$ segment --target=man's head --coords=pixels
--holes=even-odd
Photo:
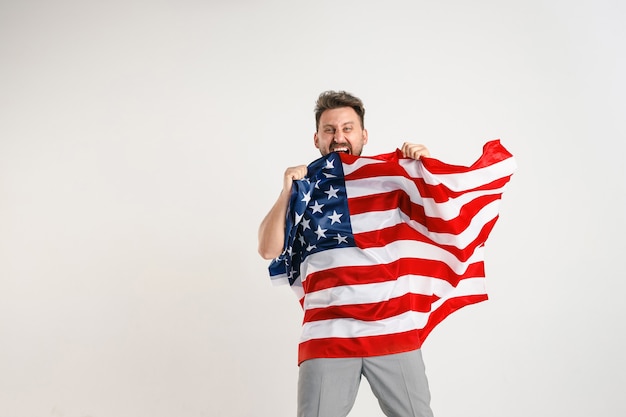
[[[315,113],[317,130],[314,136],[314,144],[324,156],[331,152],[345,152],[359,156],[363,147],[367,142],[367,132],[364,128],[364,115],[365,111],[362,101],[358,98],[344,91],[328,91],[321,93],[316,103]]]

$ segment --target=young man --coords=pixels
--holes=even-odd
[[[298,387],[298,417],[342,417],[348,414],[354,403],[362,374],[366,377],[385,415],[400,417],[414,416],[431,417],[430,395],[421,352],[418,348],[407,348],[410,344],[404,343],[402,348],[390,348],[392,353],[381,353],[380,348],[370,349],[367,343],[359,344],[359,334],[347,334],[344,339],[351,341],[351,345],[321,349],[329,353],[308,354],[300,364]],[[322,93],[317,100],[315,112],[317,129],[312,139],[323,157],[333,152],[344,153],[359,156],[368,140],[368,134],[364,126],[364,108],[361,100],[346,92],[327,91]],[[282,192],[259,227],[259,254],[266,259],[274,259],[283,253],[285,241],[286,215],[294,182],[305,178],[307,174],[307,165],[288,167],[284,172]],[[418,160],[429,155],[428,149],[421,144],[403,143],[401,150],[404,157]],[[342,305],[342,296],[340,291],[333,295],[335,304]],[[355,294],[347,292],[345,303],[352,304]],[[383,319],[378,323],[372,319],[373,325],[394,326]]]

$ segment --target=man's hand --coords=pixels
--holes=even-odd
[[[285,233],[285,217],[291,193],[293,181],[303,179],[307,173],[307,165],[299,165],[301,166],[290,167],[285,170],[283,181],[283,189],[273,206],[263,220],[259,228],[258,238],[259,242],[258,249],[259,254],[265,259],[273,259],[280,255],[283,249]]]
[[[429,151],[424,145],[420,144],[416,144],[405,142],[401,149],[404,157],[413,159],[418,160],[422,157],[430,157]]]
[[[298,165],[300,166],[291,167],[287,168],[284,174],[283,183],[283,194],[290,195],[291,190],[293,181],[302,179],[306,176],[307,172],[307,165]]]

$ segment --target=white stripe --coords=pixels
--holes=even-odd
[[[411,177],[415,179],[419,178],[423,178],[426,183],[432,185],[442,184],[454,191],[461,191],[471,189],[482,186],[498,179],[511,175],[515,170],[517,166],[515,159],[509,156],[508,158],[485,167],[475,169],[459,173],[443,174],[434,174],[427,170],[420,161],[406,158],[401,159],[397,162],[407,173]],[[344,176],[350,175],[361,168],[371,164],[389,163],[390,162],[363,157],[350,164],[343,163]]]
[[[444,280],[426,276],[412,275],[399,276],[397,280],[382,282],[339,286],[308,293],[305,298],[304,309],[326,308],[324,307],[358,304],[379,303],[403,296],[407,294],[435,295],[441,298],[455,289],[450,283]],[[477,278],[467,278],[462,281],[478,279],[482,281],[483,277]]]
[[[373,195],[397,190],[404,190],[407,194],[419,196],[419,191],[415,184],[412,180],[399,176],[377,176],[375,177],[370,177],[345,181],[347,194],[348,198],[354,198]]]
[[[373,231],[403,223],[407,224],[424,236],[426,236],[435,242],[442,245],[453,245],[460,249],[464,249],[474,241],[484,226],[498,215],[499,203],[499,199],[486,205],[474,216],[466,229],[458,234],[430,232],[427,227],[410,218],[403,212],[399,208],[385,211],[371,212],[351,216],[351,222],[353,233],[361,233]]]
[[[314,339],[335,337],[344,338],[375,336],[398,333],[423,328],[426,324],[430,313],[410,311],[387,319],[372,321],[363,321],[349,318],[331,319],[304,323],[301,342]],[[448,299],[463,296],[484,294],[484,278],[464,280],[443,298],[432,304],[432,312]]]
[[[299,279],[291,285],[291,288],[294,292],[299,301],[300,300],[305,296],[304,290],[302,286],[302,284]]]
[[[278,275],[270,276],[271,281],[274,286],[279,286],[289,284],[289,282],[287,274],[282,274]]]
[[[424,206],[425,216],[447,220],[453,219],[458,216],[463,206],[482,196],[499,194],[503,192],[505,187],[467,192],[455,198],[451,198],[445,202],[437,203],[433,198],[422,198],[414,182],[403,177],[393,177],[375,177],[357,180],[346,181],[346,192],[348,199],[379,194],[398,190],[402,190],[409,196],[412,203]]]
[[[358,158],[354,163],[350,164],[342,163],[343,167],[344,176],[348,175],[363,167],[368,165],[373,164],[387,163],[387,161],[380,160],[367,157]]]
[[[514,158],[510,157],[506,159],[485,167],[474,169],[466,172],[446,174],[434,174],[428,171],[421,163],[417,164],[413,160],[405,159],[401,159],[399,163],[412,178],[423,178],[426,183],[432,185],[442,184],[454,191],[461,191],[471,189],[485,185],[495,180],[509,176],[516,170],[516,163]]]
[[[281,275],[270,276],[271,282],[273,286],[280,286],[290,284],[289,279],[287,274],[279,274]],[[298,299],[302,299],[304,296],[304,290],[302,286],[301,279],[299,276],[290,286],[298,298]]]
[[[308,340],[315,339],[336,337],[339,338],[354,338],[390,334],[404,332],[424,327],[427,322],[429,313],[410,311],[397,316],[382,320],[378,320],[373,322],[365,322],[353,319],[334,319],[304,323],[300,342],[304,342]]]
[[[301,275],[303,283],[309,274],[332,268],[356,266],[372,266],[391,263],[402,258],[419,258],[440,261],[446,264],[457,274],[463,274],[471,264],[482,261],[484,257],[484,246],[478,246],[467,261],[463,262],[449,252],[444,249],[428,243],[409,240],[399,240],[382,247],[362,249],[354,247],[330,249],[309,255],[301,265]]]

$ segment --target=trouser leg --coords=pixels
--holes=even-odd
[[[420,350],[404,353],[364,358],[363,373],[367,379],[385,415],[391,417],[432,417],[433,413],[430,407],[430,393],[425,372],[425,368]]]
[[[322,358],[307,360],[300,364],[298,384],[298,417],[346,417],[354,404],[360,383],[362,364],[362,358]]]

